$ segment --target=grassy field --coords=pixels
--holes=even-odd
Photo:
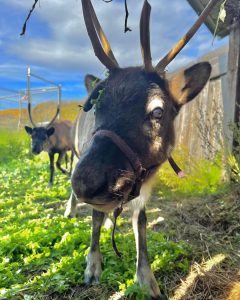
[[[29,123],[28,113],[26,108],[21,109],[23,110],[16,109],[0,110],[0,130],[4,128],[13,129],[17,129],[19,122],[21,127]],[[34,107],[33,108],[32,113],[33,119],[35,123],[39,122],[48,121],[53,117],[56,111],[56,104],[52,102],[43,102]],[[79,111],[79,104],[82,104],[82,101],[70,101],[62,102],[61,107],[61,120],[69,120],[74,121]]]
[[[34,158],[29,151],[29,142],[23,132],[17,134],[0,132],[0,299],[23,299],[27,300],[38,299],[100,299],[145,299],[146,291],[134,284],[135,264],[135,247],[133,233],[131,227],[130,213],[127,208],[118,220],[116,242],[123,255],[123,260],[115,256],[111,244],[111,229],[102,229],[101,246],[104,267],[100,284],[86,287],[83,283],[83,276],[86,255],[89,249],[91,222],[91,211],[85,204],[79,208],[78,218],[68,219],[63,217],[64,208],[70,193],[70,183],[68,178],[56,171],[55,186],[51,189],[47,189],[48,175],[48,162],[45,154]],[[221,158],[216,158],[214,162],[192,161],[183,165],[189,175],[184,179],[178,179],[167,164],[160,171],[152,199],[147,208],[148,218],[148,239],[149,255],[153,269],[160,286],[172,300],[201,300],[205,299],[228,300],[231,287],[240,280],[239,268],[240,264],[239,252],[240,234],[240,185],[227,185],[222,182]],[[177,157],[178,161],[186,161],[181,157]]]

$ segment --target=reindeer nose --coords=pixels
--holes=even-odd
[[[96,168],[90,165],[86,165],[84,161],[78,163],[72,175],[71,180],[73,190],[77,198],[92,198],[103,192],[107,190],[108,187],[106,175],[102,172]]]
[[[36,155],[40,153],[41,152],[40,148],[35,146],[35,147],[32,148],[32,153]]]
[[[32,152],[34,154],[39,154],[41,152],[39,150],[35,149],[33,149]]]

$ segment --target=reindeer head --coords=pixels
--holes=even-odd
[[[97,209],[103,211],[109,211],[136,196],[135,190],[139,175],[134,164],[134,159],[127,157],[129,156],[119,143],[130,149],[131,154],[135,152],[138,162],[144,170],[157,169],[169,156],[174,144],[174,120],[182,106],[193,99],[202,89],[209,78],[211,70],[210,64],[206,62],[196,64],[168,80],[165,79],[164,72],[166,66],[180,50],[175,48],[153,68],[151,59],[149,30],[150,6],[146,0],[143,7],[140,24],[140,36],[144,67],[119,68],[118,64],[113,54],[109,44],[99,24],[90,0],[82,0],[83,12],[86,25],[96,55],[109,71],[109,75],[107,79],[100,81],[90,93],[84,107],[85,113],[92,108],[93,99],[98,100],[95,110],[95,132],[97,133],[102,130],[113,133],[115,137],[95,135],[90,146],[81,157],[72,176],[72,184],[73,190],[77,197],[84,202],[92,204]],[[93,80],[93,76],[86,76],[86,87],[92,86],[89,81]],[[120,137],[120,143],[114,141]]]
[[[31,111],[31,102],[29,102],[28,105],[28,113],[31,124],[32,122],[33,128],[26,126],[25,127],[26,132],[31,136],[32,146],[32,153],[37,155],[41,153],[42,151],[46,149],[48,143],[49,137],[53,135],[55,130],[52,126],[59,113],[60,109],[59,105],[58,105],[56,114],[55,115],[51,121],[45,127],[41,126],[38,127],[33,121]]]

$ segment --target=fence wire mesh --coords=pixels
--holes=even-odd
[[[32,117],[35,123],[40,124],[45,124],[51,120],[55,114],[57,107],[61,102],[61,86],[57,85],[54,83],[45,79],[34,74],[31,74],[28,69],[28,81],[27,88],[18,90],[11,89],[0,87],[0,130],[9,129],[14,129],[14,130],[23,128],[25,124],[30,124],[28,113],[28,101],[31,101],[32,107]]]

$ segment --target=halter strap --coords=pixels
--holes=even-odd
[[[130,163],[135,172],[138,178],[141,175],[147,170],[143,168],[138,156],[129,146],[121,137],[114,132],[109,130],[98,130],[98,132],[97,130],[93,136],[93,139],[98,136],[111,138],[112,141],[120,150],[126,157]]]
[[[129,161],[136,175],[135,186],[133,193],[133,198],[139,195],[142,183],[154,172],[159,165],[153,166],[147,169],[144,169],[138,156],[121,137],[114,132],[113,131],[101,129],[96,131],[93,135],[92,140],[96,137],[107,137],[116,145]],[[113,214],[114,220],[114,226],[112,232],[112,244],[114,251],[118,257],[122,258],[122,253],[118,249],[116,245],[115,238],[115,232],[117,219],[123,210],[123,206],[124,202],[122,201],[120,206],[115,209]],[[178,174],[184,174],[172,158],[173,157],[169,157],[169,162],[173,169],[179,177],[182,177]]]
[[[99,136],[107,137],[111,139],[113,143],[117,146],[126,157],[131,164],[138,178],[139,177],[144,177],[144,179],[149,175],[159,166],[157,165],[153,166],[148,169],[148,170],[144,168],[143,167],[138,156],[121,137],[114,132],[109,130],[101,129],[94,133],[93,138]],[[180,177],[185,177],[185,175],[171,156],[169,156],[168,160],[172,168],[179,178]]]

